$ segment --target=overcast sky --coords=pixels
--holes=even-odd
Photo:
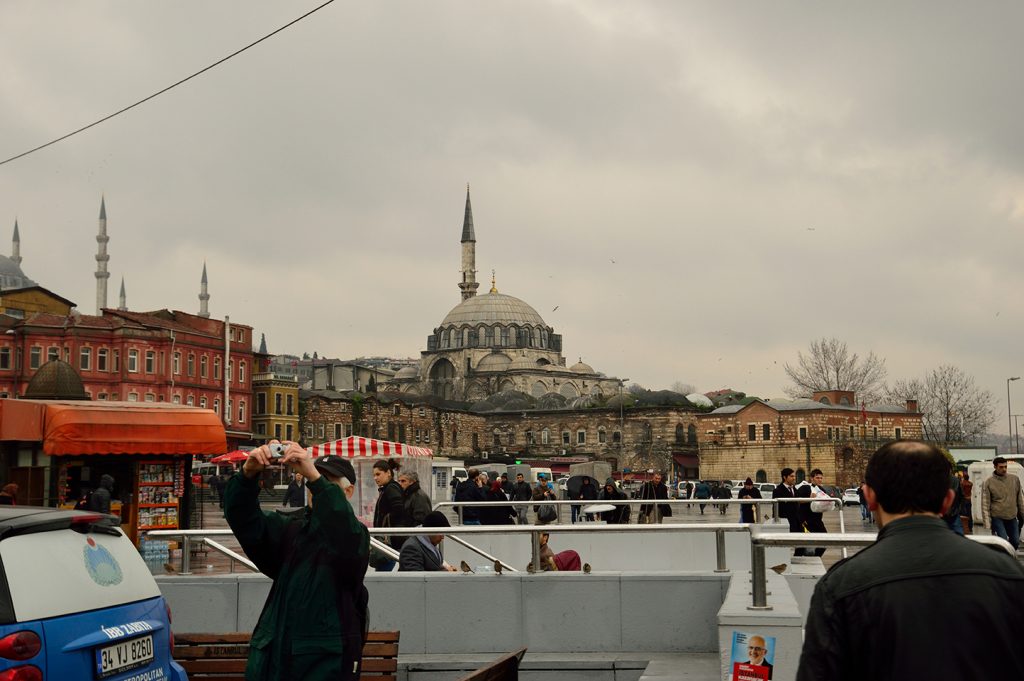
[[[1006,430],[1005,378],[1024,374],[1021,254],[1024,243],[1023,41],[1024,7],[1019,3],[924,2],[833,7],[817,3],[639,2],[354,2],[341,0],[203,76],[94,129],[0,168],[0,235],[19,221],[25,274],[93,314],[97,215],[102,193],[107,200],[112,308],[123,275],[131,310],[174,309],[196,312],[202,262],[208,262],[212,315],[254,326],[274,353],[313,351],[330,356],[419,356],[428,335],[459,300],[459,246],[466,182],[471,182],[482,293],[494,268],[499,291],[527,300],[563,338],[566,358],[656,389],[683,380],[705,391],[728,386],[764,396],[783,396],[784,366],[815,337],[834,336],[886,358],[890,379],[915,377],[944,362],[960,366],[1000,399],[993,428]],[[6,158],[93,121],[194,72],[311,9],[318,1],[39,2],[12,0],[0,4],[0,158]],[[1016,410],[1024,413],[1023,380],[1014,386]]]

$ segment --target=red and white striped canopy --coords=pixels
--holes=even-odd
[[[314,458],[332,455],[352,458],[357,457],[433,457],[432,449],[412,446],[399,443],[354,436],[350,436],[342,439],[313,446],[308,449]]]

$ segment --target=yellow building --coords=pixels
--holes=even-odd
[[[75,303],[60,296],[40,286],[29,286],[23,288],[0,290],[0,314],[5,314],[12,317],[23,319],[30,317],[36,313],[49,313],[61,316],[69,315]]]
[[[253,438],[256,442],[264,442],[270,439],[289,440],[298,441],[301,435],[299,427],[299,411],[298,384],[295,376],[284,376],[267,372],[253,374],[252,384],[254,404],[252,416]]]

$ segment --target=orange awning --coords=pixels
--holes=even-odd
[[[210,410],[165,403],[5,400],[0,400],[0,440],[42,441],[44,453],[51,455],[124,454],[152,455],[220,454],[227,450],[224,426],[217,415]]]

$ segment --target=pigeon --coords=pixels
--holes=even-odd
[[[472,573],[474,572],[466,562],[466,561],[462,560],[460,563],[460,567],[463,573]]]
[[[583,572],[586,574],[590,574],[592,570],[591,564],[587,563],[586,562],[583,566]]]
[[[494,563],[494,572],[499,575],[501,575],[503,567],[501,561],[499,560],[495,560]]]
[[[536,570],[532,561],[527,565],[527,571],[529,574],[533,574],[537,571]]]
[[[779,574],[783,574],[787,568],[787,564],[780,564],[773,567],[769,568]]]

